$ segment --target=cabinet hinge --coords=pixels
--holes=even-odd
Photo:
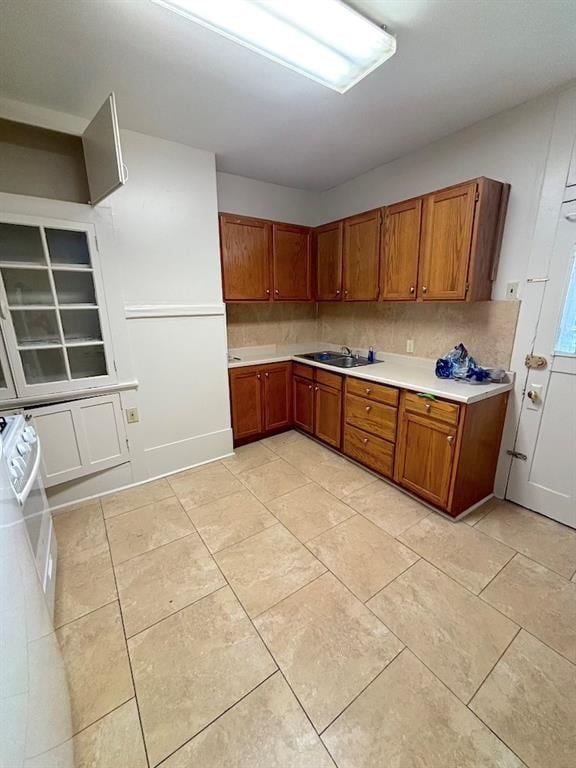
[[[523,460],[521,461],[526,461],[527,459],[527,455],[523,453],[517,451],[511,450],[507,450],[506,453],[513,458]]]
[[[117,365],[115,360],[113,360],[113,364],[115,373],[117,373],[118,372]]]
[[[466,282],[465,285],[465,293],[468,293],[470,287],[470,283],[468,282]]]

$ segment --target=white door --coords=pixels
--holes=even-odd
[[[516,457],[512,464],[506,496],[514,502],[576,528],[576,200],[563,204],[559,220],[532,353],[546,358],[547,366],[541,369],[528,369],[515,448]]]

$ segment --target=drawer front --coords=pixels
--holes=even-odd
[[[366,433],[346,424],[344,436],[344,453],[383,475],[391,477],[393,472],[394,456],[394,445],[382,439]]]
[[[374,435],[392,442],[396,441],[397,409],[391,406],[379,403],[347,393],[345,404],[345,418],[347,424],[366,431]]]
[[[432,400],[426,397],[422,397],[415,393],[407,392],[404,395],[404,406],[406,411],[423,416],[427,416],[451,425],[457,425],[460,411],[460,406],[456,404],[440,400]]]
[[[293,375],[312,380],[314,379],[314,368],[310,366],[297,363],[293,363]]]
[[[342,388],[342,376],[337,375],[318,368],[319,369],[315,369],[316,376],[315,377],[317,382],[325,385],[331,387],[340,391]]]
[[[393,406],[397,406],[398,402],[398,389],[351,377],[347,377],[346,390],[348,393],[362,397],[366,397],[378,402]]]

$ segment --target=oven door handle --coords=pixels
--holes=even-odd
[[[41,451],[40,440],[38,436],[36,443],[37,448],[34,463],[25,486],[20,492],[16,494],[19,505],[23,507],[36,480],[39,469],[41,457]]]

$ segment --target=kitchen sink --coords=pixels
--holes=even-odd
[[[351,368],[373,364],[367,358],[353,355],[345,355],[341,353],[326,351],[307,353],[296,355],[296,357],[342,368]]]

